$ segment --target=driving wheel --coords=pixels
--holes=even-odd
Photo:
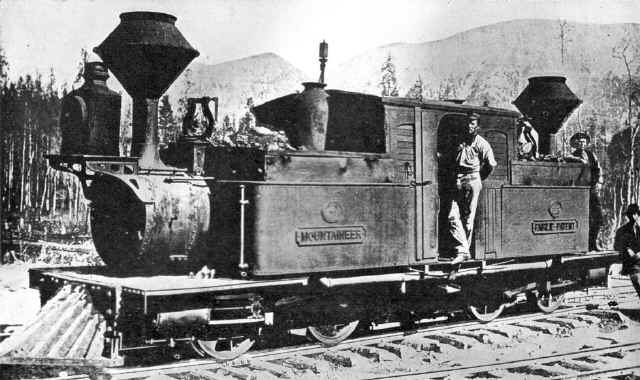
[[[233,338],[226,339],[207,340],[199,339],[194,339],[191,344],[195,352],[202,357],[210,357],[218,361],[223,362],[233,360],[244,354],[251,349],[255,342],[255,339],[248,338],[237,340]]]
[[[356,329],[359,323],[358,319],[347,324],[339,325],[308,326],[307,331],[318,341],[327,346],[333,346],[338,344],[348,338]]]
[[[564,294],[556,295],[549,293],[545,293],[547,294],[542,294],[538,295],[536,304],[541,311],[545,313],[551,313],[557,309],[564,304]]]
[[[497,318],[503,312],[505,308],[505,304],[501,304],[497,306],[486,304],[481,305],[469,305],[468,309],[473,316],[477,319],[482,322],[489,322]]]

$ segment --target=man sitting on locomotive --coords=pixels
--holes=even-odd
[[[630,204],[626,212],[628,223],[619,228],[616,232],[614,243],[614,249],[620,253],[623,265],[621,275],[629,275],[631,281],[637,293],[640,297],[640,207],[636,204]]]
[[[455,187],[448,214],[449,230],[455,242],[455,250],[456,256],[451,264],[458,264],[470,258],[470,249],[477,205],[480,192],[482,188],[482,180],[486,179],[497,164],[495,160],[493,151],[489,143],[482,137],[478,135],[479,127],[479,114],[473,113],[467,117],[468,124],[466,130],[462,132],[457,147],[455,159]]]
[[[570,140],[570,145],[575,149],[570,156],[564,158],[569,162],[579,162],[589,166],[590,170],[590,180],[589,215],[589,237],[588,246],[590,251],[601,251],[597,244],[597,237],[600,229],[603,223],[603,213],[599,195],[603,180],[601,173],[601,168],[598,160],[594,153],[586,149],[590,142],[590,136],[583,132],[578,132],[573,135]]]
[[[534,161],[538,159],[538,134],[532,126],[528,118],[524,117],[518,120],[518,159],[523,160],[529,160]]]

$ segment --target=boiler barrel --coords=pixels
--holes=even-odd
[[[96,249],[106,264],[124,270],[162,271],[168,268],[173,261],[187,261],[195,264],[201,261],[199,255],[204,252],[206,238],[208,238],[210,217],[209,190],[205,183],[197,180],[191,181],[167,182],[165,176],[143,175],[116,175],[104,174],[95,179],[88,188],[87,196],[91,201],[91,221],[92,235]]]

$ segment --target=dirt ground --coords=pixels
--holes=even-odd
[[[29,289],[28,276],[28,270],[33,267],[64,266],[77,266],[98,265],[102,264],[91,241],[87,240],[78,244],[71,245],[45,241],[25,242],[21,245],[22,251],[12,257],[5,255],[5,260],[12,260],[11,263],[0,265],[0,325],[24,324],[30,321],[37,313],[40,307],[39,292],[34,289]]]
[[[0,265],[0,325],[15,324],[23,324],[27,322],[36,315],[40,307],[39,292],[34,289],[29,289],[28,284],[28,270],[30,266],[34,266],[37,264],[23,263],[8,264]]]

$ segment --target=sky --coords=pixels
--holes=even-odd
[[[318,73],[318,43],[325,39],[329,44],[329,65],[338,63],[374,47],[397,42],[419,43],[441,39],[466,30],[507,20],[537,18],[593,23],[611,23],[640,22],[640,1],[634,0],[363,0],[0,0],[0,44],[9,63],[10,77],[37,72],[47,75],[52,67],[59,82],[73,82],[82,47],[89,50],[100,44],[119,22],[119,13],[143,10],[169,13],[177,17],[176,25],[186,38],[201,53],[195,62],[213,64],[268,52],[275,53],[312,76]],[[89,59],[98,60],[93,54]]]

